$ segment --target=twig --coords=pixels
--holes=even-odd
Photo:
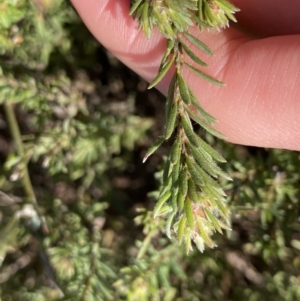
[[[31,202],[37,209],[37,203],[34,191],[30,179],[26,160],[24,156],[24,150],[21,135],[14,111],[13,106],[13,104],[9,103],[5,103],[4,106],[5,111],[8,123],[16,148],[18,154],[22,160],[23,166],[23,176],[21,180],[24,189],[29,202]]]
[[[241,273],[250,281],[258,286],[262,286],[264,284],[264,280],[263,277],[247,259],[241,254],[237,252],[231,251],[229,251],[225,253],[225,255],[226,259],[230,265]]]
[[[7,194],[0,190],[0,206],[9,206],[14,205],[21,202],[22,200],[21,198],[16,196],[10,195]]]

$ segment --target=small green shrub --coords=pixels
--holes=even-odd
[[[163,219],[153,218],[154,201],[159,193],[157,188],[162,179],[162,171],[153,172],[161,162],[154,156],[141,168],[142,157],[163,123],[160,113],[163,104],[155,92],[145,92],[146,84],[105,52],[89,34],[69,4],[63,1],[48,1],[4,0],[0,5],[0,142],[0,284],[0,297],[1,301],[68,300],[177,300],[251,300],[299,300],[300,239],[299,210],[300,190],[299,153],[280,150],[268,150],[231,145],[207,135],[207,140],[229,161],[223,169],[234,178],[231,183],[224,183],[231,211],[232,229],[222,236],[216,233],[214,239],[218,247],[203,253],[193,252],[186,256],[185,249],[163,235],[165,224]],[[155,128],[154,117],[159,124]],[[146,197],[144,191],[152,192]],[[138,102],[142,98],[150,101]]]

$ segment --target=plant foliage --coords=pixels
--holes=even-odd
[[[299,153],[280,150],[268,150],[231,145],[215,138],[208,132],[200,139],[196,134],[192,135],[201,145],[201,156],[194,150],[196,146],[190,140],[181,145],[177,143],[186,135],[181,117],[175,116],[174,134],[168,140],[174,140],[170,155],[166,157],[166,166],[153,175],[159,165],[157,157],[152,155],[146,165],[142,165],[141,158],[163,125],[162,98],[156,91],[147,91],[147,83],[121,64],[93,39],[68,3],[60,0],[5,0],[0,3],[0,202],[0,301],[114,300],[147,301],[260,300],[292,301],[300,299],[299,279],[300,261],[300,194]],[[174,237],[174,226],[181,241],[185,241],[186,234],[180,231],[179,223],[192,224],[193,215],[184,221],[182,216],[196,213],[217,230],[224,218],[211,213],[201,195],[204,205],[181,198],[177,208],[185,208],[174,216],[170,213],[171,200],[155,207],[155,214],[162,214],[165,209],[167,218],[153,218],[153,208],[162,191],[156,190],[147,195],[159,183],[174,181],[164,170],[176,170],[178,159],[186,167],[179,171],[180,185],[177,193],[198,197],[199,190],[193,190],[192,173],[188,169],[188,160],[196,160],[208,179],[216,179],[210,172],[215,171],[218,178],[221,173],[214,162],[223,162],[219,149],[228,160],[223,171],[233,176],[233,182],[220,178],[223,189],[228,195],[226,212],[231,211],[231,231],[226,231],[226,235],[214,234],[214,240],[218,247],[203,253],[195,252],[186,255],[186,248],[162,234],[163,229]],[[183,74],[175,72],[172,83],[179,98],[177,106],[188,120],[199,118],[209,126],[215,120],[201,108],[186,85]],[[200,23],[198,15],[192,14],[195,1],[155,1],[174,4],[183,3],[187,9],[179,20],[190,18],[204,29],[213,22],[204,6],[201,12],[204,24]],[[188,50],[190,43],[196,43],[201,50],[210,52],[206,46],[185,31],[176,47],[180,45],[183,55],[193,58],[201,71],[205,63]],[[173,42],[169,41],[166,65],[176,53]],[[172,196],[172,190],[166,185],[165,199]],[[163,144],[157,152],[162,155],[168,153]],[[166,140],[164,136],[156,142],[157,146]],[[174,107],[169,95],[170,110]],[[205,170],[213,164],[212,171]],[[178,136],[179,129],[184,133]]]
[[[191,65],[186,62],[188,56],[201,67],[207,67],[207,64],[194,53],[189,46],[188,42],[192,44],[205,54],[212,55],[213,51],[196,37],[189,33],[190,26],[195,25],[201,30],[206,29],[217,29],[229,26],[229,20],[236,21],[234,14],[238,9],[225,0],[215,1],[208,0],[162,1],[138,0],[133,4],[130,13],[140,21],[140,26],[149,38],[155,25],[167,39],[167,46],[159,68],[158,74],[148,88],[155,86],[175,64],[175,71],[170,84],[166,104],[166,125],[164,133],[150,149],[145,156],[144,161],[157,150],[161,144],[175,133],[175,140],[165,164],[162,185],[158,201],[154,210],[154,217],[161,216],[166,216],[166,234],[171,239],[172,231],[176,233],[179,243],[185,242],[187,254],[192,248],[191,242],[193,241],[199,250],[203,252],[205,244],[212,248],[216,245],[210,237],[216,231],[222,233],[222,229],[230,229],[229,211],[226,207],[225,192],[217,181],[220,176],[230,181],[231,179],[216,163],[227,161],[195,133],[193,123],[197,124],[211,134],[222,139],[223,135],[211,126],[217,120],[201,107],[198,100],[184,78],[183,71],[185,66],[201,78],[220,86],[225,85],[200,69]]]

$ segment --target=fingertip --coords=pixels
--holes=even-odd
[[[125,64],[129,66],[133,70],[149,81],[153,78],[157,71],[163,51],[165,47],[165,41],[156,29],[154,31],[150,39],[146,39],[144,32],[138,28],[138,23],[129,14],[129,8],[130,4],[129,0],[118,1],[110,0],[100,0],[102,1],[87,0],[83,1],[79,0],[72,0],[74,6],[88,28],[99,42]]]
[[[242,34],[232,28],[221,33],[207,32],[201,33],[201,39],[208,42],[209,46],[216,51],[216,56],[206,58],[209,65],[209,74],[227,83],[226,87],[216,87],[187,72],[187,79],[196,93],[205,109],[219,120],[216,128],[226,135],[229,141],[240,144],[300,150],[300,104],[299,100],[300,90],[300,85],[296,85],[300,80],[299,66],[300,62],[299,46],[300,42],[300,37],[278,37],[273,40],[266,39],[251,41]],[[137,22],[133,21],[129,14],[129,0],[120,1],[108,0],[72,0],[78,12],[90,30],[100,42],[133,70],[149,81],[153,79],[158,69],[165,47],[165,43],[158,31],[154,31],[151,39],[147,40],[143,32],[138,30]],[[172,74],[168,74],[156,87],[165,93]]]

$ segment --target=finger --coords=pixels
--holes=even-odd
[[[226,34],[210,34],[209,41],[213,49],[217,49],[216,56],[210,63],[210,68],[217,77],[228,85],[224,88],[210,87],[199,82],[193,74],[187,74],[190,83],[201,101],[201,104],[219,120],[217,127],[226,135],[231,142],[257,146],[272,147],[300,150],[300,133],[299,129],[300,123],[300,54],[299,50],[300,44],[300,36],[290,36],[274,37],[258,40],[248,40],[233,31],[228,30]]]
[[[77,11],[91,32],[101,43],[105,47],[132,69],[138,73],[144,78],[149,81],[153,78],[153,76],[157,71],[157,66],[159,65],[161,57],[165,47],[165,41],[157,31],[151,36],[151,40],[147,39],[142,31],[138,29],[138,23],[129,16],[129,0],[78,0],[72,0]]]
[[[232,3],[242,10],[237,13],[238,25],[243,27],[246,31],[251,33],[251,34],[263,37],[272,36],[283,35],[300,34],[300,24],[299,20],[300,16],[300,0],[288,0],[290,1],[282,0],[250,0],[252,1],[244,0],[231,0]]]
[[[251,41],[235,30],[230,29],[221,33],[201,33],[201,38],[216,50],[216,56],[212,58],[207,58],[210,65],[209,72],[227,83],[227,87],[223,88],[214,87],[208,83],[201,81],[192,74],[186,72],[189,82],[205,108],[219,119],[218,128],[227,136],[228,140],[236,143],[260,146],[296,149],[300,150],[299,117],[300,108],[299,101],[300,89],[298,84],[300,79],[298,67],[300,62],[299,43],[299,36],[273,38]],[[136,29],[136,24],[128,15],[128,3],[124,1],[103,0],[99,1],[85,1],[84,6],[80,0],[73,0],[74,4],[92,32],[104,45],[113,52],[125,63],[148,80],[155,76],[164,48],[164,43],[157,31],[150,40],[145,39],[144,35]],[[159,86],[165,93],[167,86],[167,79]]]

